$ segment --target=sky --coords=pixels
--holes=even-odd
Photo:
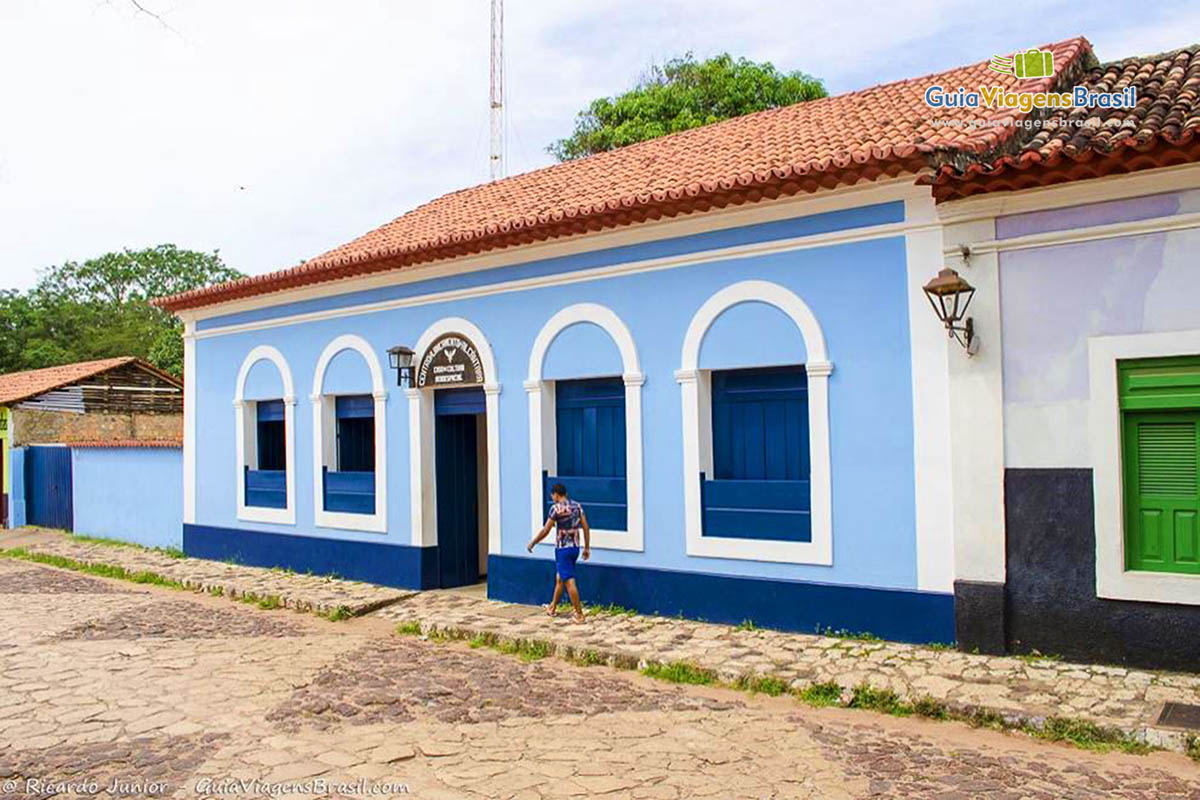
[[[28,289],[42,268],[115,250],[165,244],[220,253],[228,265],[252,274],[292,266],[367,231],[436,196],[488,180],[489,4],[487,0],[342,0],[137,0],[84,0],[0,0],[0,288]],[[690,51],[701,57],[724,52],[819,76],[832,94],[925,74],[1081,34],[1089,37],[1102,61],[1187,45],[1200,29],[1200,3],[1044,2],[1027,14],[1011,3],[917,0],[913,2],[637,0],[509,0],[505,9],[506,118],[508,175],[551,164],[544,147],[570,133],[575,114],[594,98],[628,89],[650,65]]]

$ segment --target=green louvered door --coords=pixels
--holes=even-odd
[[[1151,412],[1127,415],[1126,423],[1127,568],[1138,570],[1200,573],[1200,487],[1198,483],[1198,462],[1200,458],[1200,412],[1176,413]]]
[[[1200,402],[1200,359],[1186,358],[1124,362],[1121,367],[1121,397],[1124,431],[1124,482],[1126,517],[1126,569],[1200,574]]]

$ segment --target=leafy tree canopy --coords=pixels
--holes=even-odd
[[[241,277],[242,273],[226,266],[217,252],[207,253],[180,249],[169,243],[157,247],[109,253],[83,262],[68,262],[42,271],[37,284],[26,293],[0,289],[0,373],[123,355],[138,356],[175,375],[182,374],[182,332],[178,322],[170,315],[150,305],[151,299]]]
[[[634,88],[614,97],[599,98],[577,115],[574,133],[548,146],[547,151],[562,162],[762,110],[784,106],[828,96],[820,80],[798,71],[782,73],[769,62],[758,63],[724,53],[700,62],[690,53],[652,67]]]

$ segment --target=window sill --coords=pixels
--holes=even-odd
[[[332,512],[318,509],[315,513],[314,523],[315,527],[381,533],[387,533],[386,521],[380,513],[366,514],[347,512]]]
[[[1200,606],[1200,575],[1193,575],[1169,572],[1129,571],[1124,570],[1107,573],[1103,569],[1097,573],[1097,597],[1104,599]]]
[[[295,514],[293,508],[276,508],[240,505],[237,511],[237,518],[242,521],[279,524],[295,525]]]

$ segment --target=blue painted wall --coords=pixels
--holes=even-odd
[[[24,471],[25,456],[26,452],[24,447],[10,448],[10,461],[11,477],[9,503],[9,527],[14,528],[24,526],[26,522],[26,511]]]
[[[521,554],[532,529],[529,504],[528,407],[523,387],[534,338],[544,323],[561,308],[580,301],[604,304],[621,316],[635,338],[646,379],[643,393],[646,515],[645,553],[595,551],[595,563],[905,589],[916,586],[911,370],[904,239],[897,237],[714,262],[678,268],[315,321],[198,339],[197,344],[197,525],[400,545],[410,544],[408,402],[386,365],[386,349],[397,344],[413,345],[428,325],[445,316],[464,316],[485,332],[497,360],[500,398],[502,553]],[[834,565],[829,567],[686,556],[684,543],[680,390],[675,378],[687,325],[700,306],[718,290],[749,277],[777,282],[801,296],[819,318],[835,370],[830,380]],[[317,357],[330,340],[348,332],[365,337],[384,366],[387,385],[388,530],[387,534],[321,529],[313,526],[311,385]],[[235,517],[234,381],[245,355],[259,343],[276,346],[289,362],[297,385],[296,526],[241,522]],[[203,321],[198,329],[480,284],[832,230],[900,221],[903,205],[894,203],[632,246],[304,302]],[[716,322],[702,349],[702,367],[755,366],[803,361],[804,351],[799,332],[774,308],[756,303],[734,308]],[[590,325],[566,331],[552,346],[546,376],[560,378],[620,373],[615,346],[600,347]],[[366,368],[358,354],[344,352],[330,371],[327,391],[368,388]]]
[[[79,534],[116,539],[152,547],[182,547],[182,450],[173,448],[72,448],[74,531]]]

